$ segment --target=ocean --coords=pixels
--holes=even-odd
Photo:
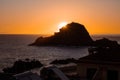
[[[88,47],[79,47],[73,46],[69,47],[63,46],[60,47],[56,46],[58,47],[53,46],[55,47],[50,46],[46,47],[45,46],[43,47],[29,46],[27,45],[35,41],[40,35],[2,35],[1,33],[0,38],[0,71],[4,68],[10,66],[14,65],[13,64],[16,60],[29,58],[30,59],[36,59],[40,61],[45,65],[49,65],[50,62],[56,59],[60,59],[73,58],[77,59],[84,56],[88,55]],[[117,43],[120,43],[120,35],[92,35],[92,37],[94,40],[99,39],[105,37],[111,40],[115,40],[119,42]]]

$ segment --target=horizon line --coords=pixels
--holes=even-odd
[[[17,34],[12,33],[8,34],[10,33],[0,33],[0,35],[55,35],[53,34],[25,34],[21,33]],[[113,34],[109,33],[111,34],[88,34],[91,35],[120,35],[120,34]]]

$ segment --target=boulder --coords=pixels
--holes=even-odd
[[[88,32],[84,26],[84,25],[77,23],[73,22],[71,23],[70,23],[60,29],[59,32],[55,32],[55,34],[49,37],[41,37],[37,38],[37,40],[33,43],[29,45],[44,46],[48,46],[59,45],[74,46],[82,46],[80,45],[85,46],[91,45],[93,41]]]

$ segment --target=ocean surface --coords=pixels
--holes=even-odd
[[[77,59],[84,56],[88,55],[88,47],[75,47],[77,46],[67,47],[63,46],[59,47],[43,47],[29,46],[27,45],[35,41],[40,35],[2,35],[1,33],[0,38],[0,71],[4,68],[10,66],[12,66],[15,61],[19,59],[24,59],[28,58],[31,59],[36,59],[40,61],[45,65],[47,65],[52,61],[56,59],[62,59],[71,58],[75,58]],[[120,35],[93,35],[92,37],[94,40],[103,38],[104,37],[111,39],[109,40],[114,40],[118,41],[119,44],[120,42]]]

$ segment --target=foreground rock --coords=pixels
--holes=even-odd
[[[91,45],[93,41],[88,32],[85,28],[84,25],[77,23],[73,22],[69,24],[68,24],[60,29],[60,32],[56,32],[53,36],[42,38],[44,37],[40,37],[33,43],[29,45],[42,46],[50,46],[59,45],[74,46],[80,46],[81,45],[86,46]]]
[[[57,60],[57,59],[51,62],[50,64],[64,64],[75,63],[77,60],[73,58],[67,58],[69,59]]]
[[[32,60],[26,59],[25,61],[21,60],[19,60],[13,63],[15,64],[11,67],[8,67],[3,69],[4,73],[6,73],[9,74],[7,73],[12,74],[16,74],[24,72],[35,68],[39,68],[43,66],[44,65],[40,63],[42,62],[38,62],[40,61],[34,59]]]

